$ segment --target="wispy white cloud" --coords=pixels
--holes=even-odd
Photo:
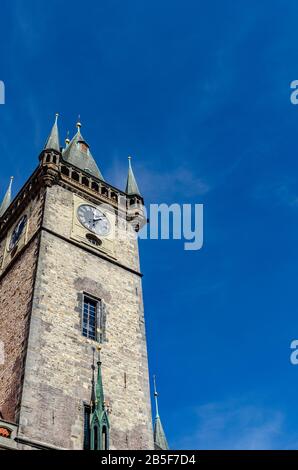
[[[268,409],[246,402],[234,400],[220,403],[210,403],[197,408],[194,411],[197,421],[196,430],[189,435],[182,438],[181,441],[176,443],[177,448],[201,449],[248,450],[276,449],[281,445],[283,432],[284,417],[283,413],[277,410]]]
[[[286,206],[294,208],[298,208],[298,203],[297,180],[287,177],[279,180],[271,181],[267,183],[263,183],[254,188],[253,193],[253,197],[261,201],[267,202],[271,205],[277,205]]]
[[[184,166],[180,166],[167,172],[162,172],[152,171],[146,168],[142,167],[138,171],[144,192],[148,194],[152,198],[164,197],[167,196],[171,198],[174,196],[181,197],[196,197],[207,193],[211,189],[207,182],[197,175],[190,169]]]
[[[164,201],[185,198],[198,197],[207,193],[211,190],[211,186],[202,178],[196,175],[193,170],[185,166],[180,166],[176,168],[172,168],[168,171],[161,171],[150,169],[149,165],[143,164],[143,165],[133,162],[135,175],[139,186],[142,193],[145,197],[155,201]],[[109,180],[114,182],[116,187],[124,188],[127,176],[127,166],[124,159],[120,163],[119,158],[115,156],[106,172],[106,177],[110,178]]]

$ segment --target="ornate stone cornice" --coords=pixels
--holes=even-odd
[[[144,201],[140,195],[128,195],[124,192],[82,170],[75,167],[63,160],[63,156],[60,152],[50,149],[44,149],[39,157],[40,164],[19,192],[12,202],[7,210],[0,219],[0,238],[1,240],[7,231],[20,215],[31,200],[44,188],[58,184],[88,199],[95,204],[105,204],[109,205],[121,216],[126,218],[130,221],[136,220],[136,231],[146,223],[143,212]]]

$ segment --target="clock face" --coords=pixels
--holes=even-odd
[[[78,218],[82,225],[90,231],[98,235],[108,235],[110,231],[110,223],[106,216],[98,209],[90,205],[84,204],[79,207],[77,212]]]
[[[16,246],[20,239],[25,229],[27,222],[27,217],[25,214],[20,220],[14,229],[11,238],[9,248],[10,252]]]

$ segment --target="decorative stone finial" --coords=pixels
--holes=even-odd
[[[78,130],[79,131],[81,130],[79,129],[83,126],[82,125],[80,121],[80,115],[78,115],[78,121],[76,125],[76,126]]]
[[[69,129],[67,132],[67,136],[65,140],[66,147],[67,146],[68,146],[70,142],[69,135]]]

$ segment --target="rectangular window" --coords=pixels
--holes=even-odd
[[[86,450],[90,450],[90,423],[91,407],[88,405],[84,405],[84,438],[83,449]]]
[[[97,339],[98,316],[99,312],[99,302],[89,297],[84,295],[83,307],[82,330],[83,336],[84,336],[93,340]]]

